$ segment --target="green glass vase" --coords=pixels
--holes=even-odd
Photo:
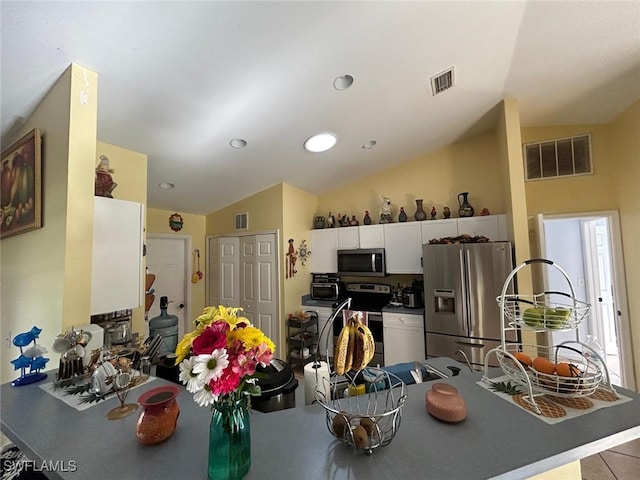
[[[238,480],[243,478],[249,471],[251,464],[251,450],[248,399],[244,397],[232,402],[225,402],[214,407],[210,427],[208,466],[208,480]]]

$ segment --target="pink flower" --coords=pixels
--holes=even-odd
[[[232,364],[232,368],[234,372],[238,373],[242,377],[248,375],[252,375],[255,373],[257,364],[251,357],[241,352],[234,360]]]
[[[271,350],[267,346],[264,342],[257,347],[256,355],[256,359],[258,363],[265,367],[270,363],[273,358],[273,354]]]
[[[226,368],[221,376],[216,380],[209,383],[212,392],[216,395],[223,395],[233,393],[238,386],[240,385],[241,379],[240,375],[235,372],[230,368]]]
[[[216,349],[221,349],[225,347],[226,343],[226,335],[223,326],[216,325],[221,323],[225,325],[228,330],[228,325],[224,322],[215,322],[204,330],[201,335],[195,338],[192,345],[193,352],[195,355],[206,354],[211,354]]]

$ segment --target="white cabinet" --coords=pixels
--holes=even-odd
[[[421,222],[408,222],[402,223],[384,224],[384,232],[387,274],[419,274],[423,273],[421,262],[422,250],[422,239]]]
[[[458,225],[458,235],[467,234],[473,236],[485,236],[491,241],[507,241],[506,226],[506,215],[489,215],[485,216],[460,218],[457,219]]]
[[[338,237],[338,249],[353,249],[360,248],[360,244],[359,227],[355,226],[350,227],[343,227],[337,229]]]
[[[326,229],[310,230],[310,249],[312,253],[310,259],[311,273],[337,273],[337,267],[338,232],[339,228],[330,228]]]
[[[422,244],[428,244],[431,239],[438,239],[446,237],[454,237],[458,236],[458,219],[442,219],[440,220],[430,220],[419,222],[421,223],[422,237]]]
[[[392,313],[384,311],[383,316],[384,364],[388,366],[400,363],[418,361],[423,361],[426,357],[425,342],[424,319],[423,315],[400,313]]]
[[[142,239],[144,211],[141,203],[103,197],[94,197],[94,215],[91,298],[91,314],[93,315],[140,307],[143,303],[143,271],[142,267],[143,247]]]
[[[359,226],[359,248],[385,248],[384,229],[384,225],[377,224],[379,225],[371,225]]]

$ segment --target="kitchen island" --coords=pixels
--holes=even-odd
[[[361,451],[353,451],[331,436],[326,426],[324,410],[318,405],[303,406],[270,413],[254,412],[251,417],[252,466],[247,478],[308,479],[447,479],[528,478],[640,437],[640,394],[617,387],[618,392],[632,400],[552,425],[546,423],[476,384],[483,374],[466,370],[466,374],[442,380],[455,386],[467,402],[468,417],[460,424],[446,424],[431,417],[426,413],[424,396],[432,383],[409,385],[400,428],[392,442],[369,456]],[[84,411],[77,411],[41,389],[38,384],[14,388],[8,383],[1,386],[1,429],[36,465],[59,462],[57,471],[46,471],[50,478],[73,479],[207,479],[209,409],[197,407],[189,393],[183,390],[177,399],[181,410],[175,434],[161,445],[149,446],[139,444],[134,434],[138,412],[121,420],[107,420],[106,413],[118,403],[117,399],[110,399],[95,405]],[[158,378],[147,387],[143,385],[130,393],[131,402],[148,389],[168,382]]]

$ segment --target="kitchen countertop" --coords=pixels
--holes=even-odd
[[[269,478],[288,479],[310,478],[353,479],[426,478],[445,479],[527,478],[640,437],[640,394],[620,388],[616,390],[633,400],[553,425],[549,425],[476,384],[482,372],[466,373],[443,381],[457,387],[467,404],[468,417],[460,424],[445,424],[426,414],[424,396],[432,383],[409,385],[400,428],[392,442],[369,456],[360,451],[353,451],[331,436],[326,426],[324,411],[320,405],[300,406],[282,411],[251,415],[252,466],[247,479]],[[208,427],[211,415],[209,409],[197,407],[190,393],[183,390],[177,398],[181,410],[176,433],[160,445],[142,446],[135,438],[135,425],[139,412],[120,420],[107,420],[105,414],[117,404],[117,399],[110,399],[79,412],[39,388],[39,384],[14,387],[7,383],[1,386],[1,430],[28,456],[36,461],[75,461],[76,471],[47,472],[51,478],[86,479],[207,478]],[[451,361],[446,358],[427,361],[442,370]],[[130,393],[129,401],[134,401],[147,389],[143,386]],[[153,387],[170,382],[156,378]]]

